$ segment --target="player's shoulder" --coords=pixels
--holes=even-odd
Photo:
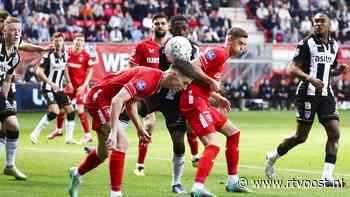
[[[223,47],[209,47],[205,49],[204,54],[203,54],[206,60],[212,61],[228,57],[228,53],[226,49]]]

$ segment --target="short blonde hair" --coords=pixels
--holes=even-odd
[[[5,26],[9,24],[16,23],[17,23],[21,24],[21,20],[20,19],[16,17],[8,16],[5,20],[4,22]]]

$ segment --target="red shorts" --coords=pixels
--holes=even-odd
[[[85,105],[92,118],[92,129],[96,131],[98,131],[101,125],[104,124],[108,123],[110,120],[110,109],[111,101],[106,100],[104,96],[98,95],[99,94],[98,90],[94,89],[92,89],[89,93],[86,100],[86,104]]]
[[[180,101],[180,107],[181,111],[197,136],[201,137],[217,131],[222,128],[227,121],[228,120],[226,116],[217,110],[217,109],[210,105],[208,100],[200,97],[193,96],[189,97],[186,93],[182,93]]]
[[[86,98],[88,94],[89,90],[89,88],[85,88],[85,89],[81,95],[77,96],[76,97],[77,89],[75,89],[72,91],[65,91],[65,95],[67,95],[70,99],[72,102],[75,98],[76,99],[76,103],[77,105],[81,105],[85,104]]]

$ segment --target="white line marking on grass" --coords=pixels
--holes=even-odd
[[[85,152],[83,150],[79,151],[69,150],[71,151],[65,150],[52,149],[42,148],[22,147],[20,147],[20,150],[25,151],[46,152],[50,152],[68,154],[81,154]],[[288,168],[278,168],[277,170],[278,172],[293,173],[308,174],[321,175],[322,173],[321,171],[307,170],[296,169]],[[259,170],[263,171],[265,168],[264,166],[244,165],[239,165],[240,168]],[[167,161],[172,161],[172,159],[171,158],[159,157],[147,157],[147,158],[152,160]],[[350,177],[350,174],[340,173],[334,173],[335,176],[348,177]],[[226,163],[219,162],[215,162],[215,165],[226,165]],[[128,158],[136,158],[136,156],[134,155],[127,155]]]

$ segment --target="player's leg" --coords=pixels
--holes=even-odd
[[[68,103],[68,99],[65,95],[66,98],[63,103],[62,105],[64,105],[64,110],[66,111],[67,115],[67,121],[65,125],[66,127],[66,134],[65,143],[68,144],[74,144],[76,143],[74,139],[74,135],[75,121],[75,112],[72,106]]]
[[[33,144],[37,144],[39,136],[43,129],[47,127],[49,124],[49,122],[55,119],[59,113],[59,107],[56,102],[50,102],[52,103],[48,104],[48,113],[45,114],[41,119],[33,131],[30,135],[30,139]]]
[[[56,127],[51,133],[46,136],[46,137],[48,140],[52,140],[55,139],[55,138],[63,135],[62,128],[63,128],[63,124],[65,116],[65,114],[64,110],[61,110],[59,114],[57,115],[56,120]]]
[[[6,132],[3,128],[1,122],[0,125],[0,151],[5,147],[6,143]]]
[[[88,89],[86,89],[84,93],[81,95],[76,97],[76,101],[78,114],[83,128],[84,134],[83,138],[80,141],[80,143],[85,143],[94,141],[93,140],[92,135],[91,135],[89,123],[87,115],[85,112],[84,104],[85,102],[85,97],[87,94]]]
[[[333,96],[327,96],[329,97],[324,97],[320,99],[322,108],[319,108],[318,115],[320,121],[324,127],[326,131],[327,135],[327,141],[325,151],[326,151],[324,167],[322,179],[326,181],[326,186],[335,187],[342,187],[345,185],[342,181],[334,179],[333,174],[337,158],[337,153],[338,151],[340,134],[339,127],[339,119],[338,114],[336,111],[336,102]]]
[[[138,144],[138,156],[135,170],[134,171],[135,175],[140,176],[145,176],[144,169],[144,165],[148,150],[149,144],[150,143],[145,143],[140,140]],[[150,134],[152,134],[155,126],[156,124],[156,117],[154,111],[153,113],[147,114],[144,119],[144,126],[146,131]]]
[[[117,134],[116,139],[117,137],[117,143],[115,148],[111,151],[109,168],[110,172],[110,180],[111,186],[110,197],[122,197],[122,187],[121,189],[124,172],[125,155],[127,151],[129,144],[126,133],[124,129],[121,129]]]
[[[4,174],[13,176],[18,180],[26,180],[26,175],[17,169],[15,164],[16,152],[18,146],[19,138],[19,126],[17,118],[15,115],[15,112],[11,113],[9,113],[7,117],[2,121],[3,123],[3,128],[5,129],[6,133],[6,166],[4,170]]]
[[[105,147],[105,143],[108,137],[110,130],[109,126],[105,125],[103,125],[98,129],[96,129],[98,143],[97,141],[97,149],[92,149],[86,157],[84,161],[77,167],[73,167],[69,169],[69,175],[71,179],[71,182],[69,188],[69,193],[71,197],[78,197],[79,186],[81,181],[81,177],[90,171],[94,169],[104,162],[107,157],[108,157],[109,153],[106,146]]]
[[[265,170],[265,174],[268,178],[272,178],[276,175],[274,165],[277,159],[284,155],[290,150],[299,144],[304,143],[307,139],[312,126],[315,114],[317,108],[317,104],[314,97],[309,97],[297,96],[296,100],[297,116],[297,126],[295,134],[285,139],[278,145],[276,149],[272,151],[267,153],[266,158]]]
[[[187,136],[187,140],[190,147],[191,154],[192,156],[191,160],[193,168],[198,166],[199,159],[200,157],[198,153],[198,140],[196,134],[195,136],[195,131],[192,131],[190,128],[190,126],[187,127],[187,133],[186,131]]]
[[[236,125],[235,125],[222,114],[218,112],[213,108],[211,109],[214,121],[216,121],[218,130],[226,136],[226,149],[225,153],[227,166],[227,172],[228,176],[226,184],[226,191],[231,192],[247,192],[249,191],[245,186],[240,184],[239,181],[238,173],[239,151],[240,131]]]

